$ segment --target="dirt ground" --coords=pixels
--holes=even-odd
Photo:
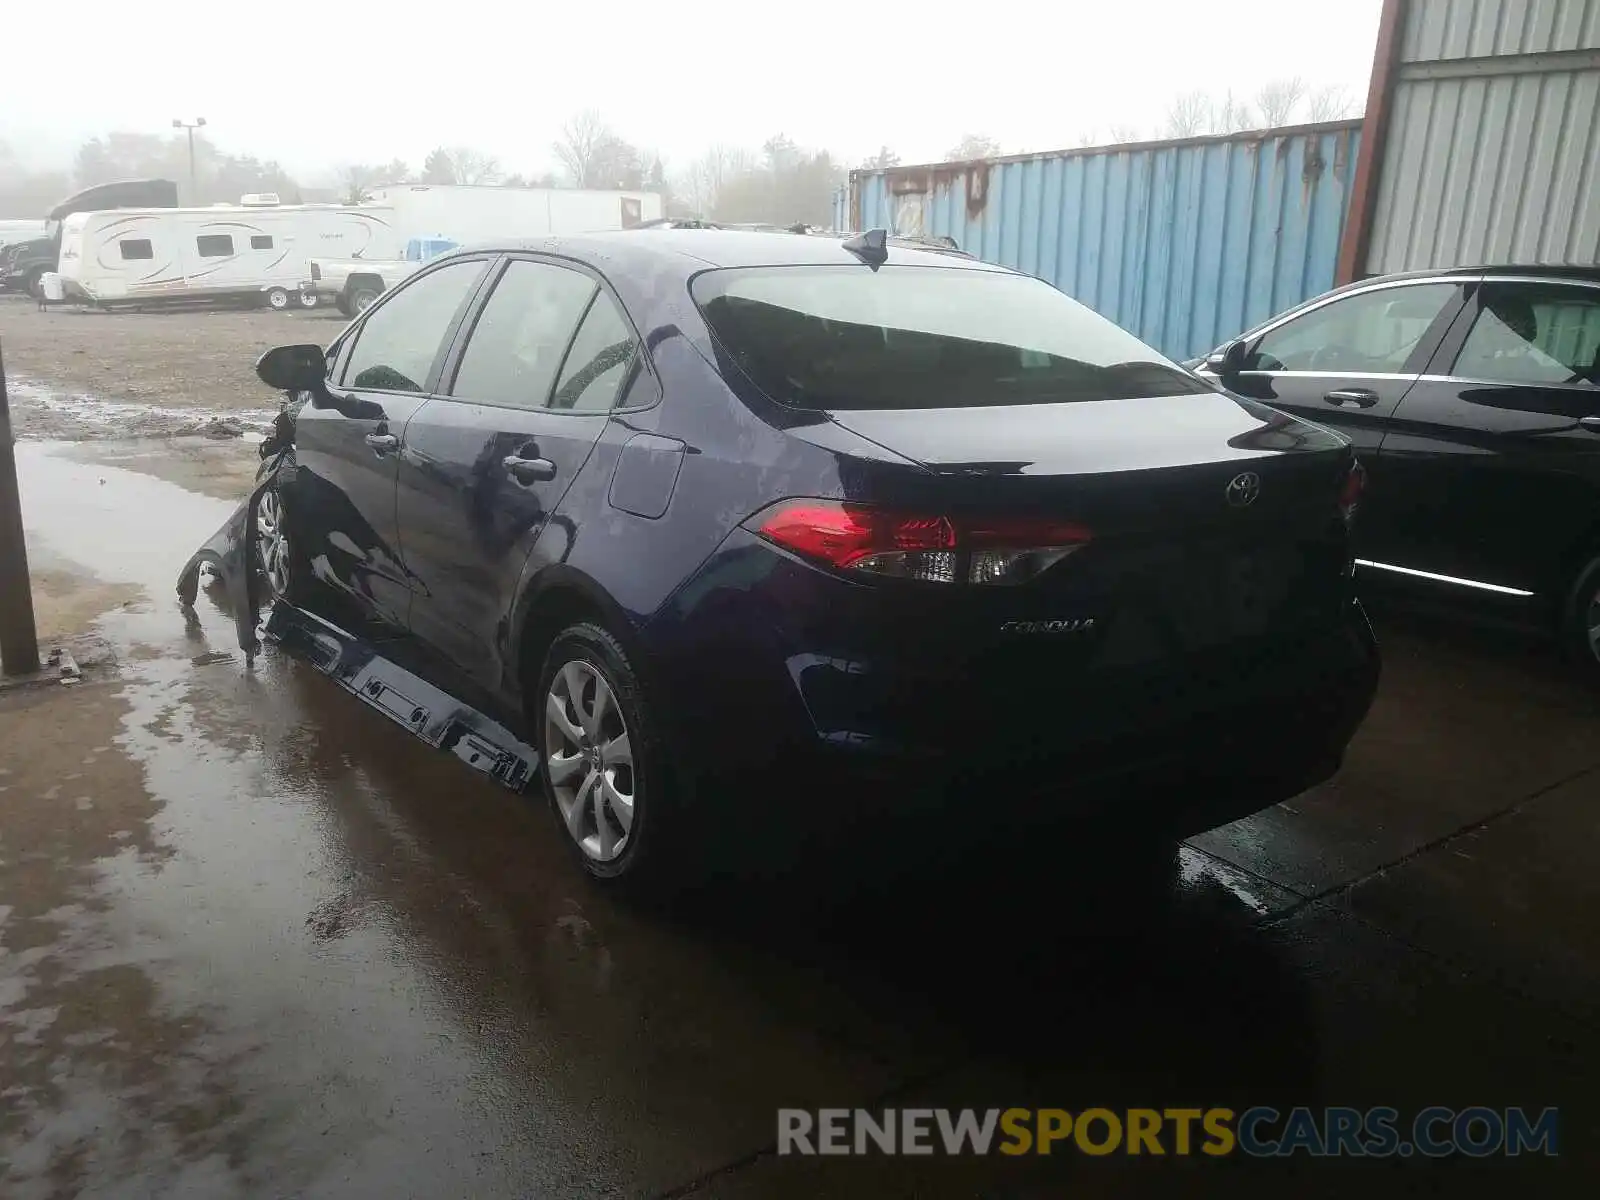
[[[78,440],[219,433],[237,428],[247,431],[263,428],[277,408],[277,394],[257,381],[252,367],[258,355],[275,345],[297,342],[327,343],[342,323],[337,313],[209,310],[106,312],[63,305],[41,313],[30,299],[0,296],[0,333],[16,432],[23,438]]]

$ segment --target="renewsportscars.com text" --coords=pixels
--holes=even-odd
[[[1261,1105],[1240,1111],[1227,1108],[943,1109],[779,1109],[777,1126],[779,1155],[1049,1155],[1053,1153],[1142,1156],[1405,1157],[1557,1155],[1558,1109],[1426,1107],[1407,1117],[1394,1108],[1294,1108],[1285,1112]]]

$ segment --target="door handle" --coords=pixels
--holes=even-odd
[[[399,438],[391,433],[367,433],[364,437],[365,443],[379,456],[386,454],[399,446]]]
[[[1357,388],[1337,389],[1327,392],[1323,398],[1326,403],[1336,406],[1352,405],[1364,409],[1376,406],[1379,398],[1376,392],[1369,389]]]
[[[557,473],[556,465],[550,460],[538,457],[528,458],[513,454],[504,458],[501,463],[516,482],[525,486],[554,479]]]
[[[1600,416],[1590,416],[1579,419],[1579,426],[1590,432],[1600,434]]]

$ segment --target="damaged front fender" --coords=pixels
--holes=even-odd
[[[209,567],[217,577],[228,599],[233,613],[238,643],[248,661],[259,651],[260,610],[264,599],[263,579],[257,567],[257,516],[262,495],[278,485],[279,477],[292,462],[292,452],[285,448],[259,470],[256,485],[223,526],[194,553],[181,572],[177,584],[177,593],[181,604],[187,609],[192,608],[197,598],[202,569]]]

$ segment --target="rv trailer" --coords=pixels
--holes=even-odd
[[[375,205],[217,206],[203,208],[123,210],[74,214],[63,221],[59,271],[69,298],[104,305],[136,305],[183,301],[224,301],[261,303],[280,310],[294,303],[315,304],[297,292],[311,256],[326,255],[347,258],[391,258],[399,252],[390,208]]]

